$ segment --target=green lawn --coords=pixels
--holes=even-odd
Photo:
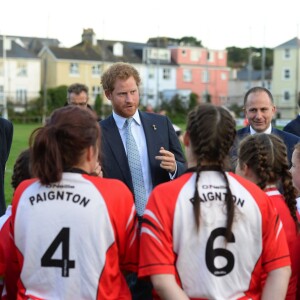
[[[11,178],[14,164],[19,154],[29,146],[29,137],[33,130],[38,127],[42,125],[39,124],[14,124],[14,133],[12,145],[8,161],[6,165],[5,178],[5,195],[6,203],[8,204],[12,201],[13,190],[11,186]]]

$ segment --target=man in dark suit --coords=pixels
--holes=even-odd
[[[296,118],[292,120],[287,124],[286,125],[283,129],[283,131],[291,133],[296,135],[300,137],[300,114],[298,114]],[[298,106],[300,109],[300,94],[299,97],[298,102]]]
[[[300,142],[300,138],[293,134],[277,129],[272,126],[272,120],[276,110],[271,92],[267,89],[263,87],[254,87],[247,91],[244,97],[244,107],[245,115],[249,122],[249,126],[243,128],[237,131],[237,136],[233,151],[232,152],[232,157],[237,155],[237,149],[239,141],[244,137],[249,134],[261,133],[265,133],[274,134],[280,137],[284,142],[287,148],[287,152],[289,161],[291,163],[292,154],[294,145]]]
[[[127,156],[127,150],[128,146],[127,142],[128,132],[126,119],[134,118],[130,124],[132,133],[138,149],[142,171],[142,180],[144,184],[145,191],[143,207],[145,206],[149,195],[153,188],[159,184],[173,179],[182,174],[186,168],[185,160],[179,140],[171,123],[167,117],[157,114],[138,111],[139,103],[139,87],[141,80],[139,73],[132,65],[125,63],[115,63],[109,69],[105,71],[101,77],[101,82],[106,96],[111,102],[113,109],[113,113],[107,119],[100,121],[100,126],[102,130],[102,153],[103,159],[102,164],[103,176],[118,179],[124,182],[133,193],[137,208],[137,197],[133,179],[134,175],[129,163]],[[151,287],[149,283],[140,281],[136,284],[133,280],[127,278],[130,287],[133,295],[133,299],[152,299],[151,292]],[[137,213],[141,217],[144,211],[137,209]]]
[[[5,197],[4,192],[4,179],[5,169],[6,163],[8,159],[11,147],[13,135],[13,124],[9,121],[5,119],[0,117],[0,216],[1,216],[5,213],[6,207]]]

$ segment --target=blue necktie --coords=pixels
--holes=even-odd
[[[143,175],[140,157],[137,145],[132,133],[131,129],[131,125],[134,118],[130,118],[125,121],[126,135],[126,140],[127,156],[131,174],[133,185],[136,210],[138,215],[142,216],[144,212],[147,200],[146,195],[146,191],[144,183]]]

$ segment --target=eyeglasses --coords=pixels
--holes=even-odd
[[[73,102],[69,102],[69,105],[73,105],[82,107],[87,106],[87,102],[78,102],[80,103]]]

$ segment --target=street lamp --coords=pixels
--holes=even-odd
[[[252,76],[253,62],[253,57],[260,57],[261,54],[258,52],[251,52],[251,49],[249,54],[248,61],[248,89],[252,88],[251,87]]]

